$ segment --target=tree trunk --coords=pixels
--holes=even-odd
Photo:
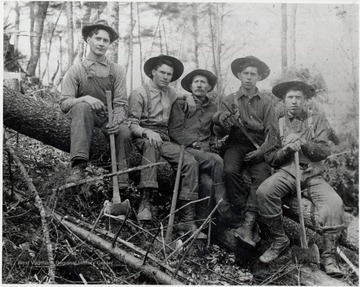
[[[88,7],[90,6],[84,4],[80,4],[81,9],[82,13],[82,17],[80,26],[80,30],[82,30],[83,26],[89,23],[89,21],[91,13],[91,7]],[[78,62],[81,61],[84,55],[85,53],[86,55],[86,48],[87,44],[83,39],[81,36],[78,42],[77,54],[74,61],[74,62]]]
[[[119,31],[119,2],[115,2],[109,1],[107,6],[109,18],[109,25],[117,31]],[[118,63],[118,57],[119,41],[117,40],[111,44],[108,50],[108,54],[111,61]]]
[[[18,32],[20,29],[20,9],[19,4],[16,0],[15,7],[15,29],[17,33],[16,34],[14,40],[14,51],[16,55],[18,51],[18,43],[19,39]]]
[[[287,67],[287,5],[288,4],[284,3],[282,4],[281,5],[281,70],[284,71]]]
[[[37,1],[32,4],[35,5],[36,13],[34,13],[34,19],[33,32],[31,29],[30,35],[31,33],[30,42],[31,54],[27,68],[26,73],[31,76],[35,75],[36,68],[40,57],[40,52],[42,35],[43,33],[44,23],[49,2],[45,1]]]
[[[192,6],[192,13],[193,11],[192,17],[192,21],[194,30],[193,34],[194,44],[194,54],[196,69],[199,69],[199,45],[200,47],[199,40],[199,33],[198,22],[197,3],[194,3],[190,6]]]
[[[70,1],[66,2],[66,6],[67,26],[67,51],[68,57],[67,70],[73,65],[74,51],[74,41],[73,30],[74,32],[73,23],[73,8],[72,3],[73,2]]]
[[[53,28],[51,32],[50,37],[48,44],[49,46],[48,45],[47,57],[46,64],[45,68],[41,77],[41,81],[44,78],[45,74],[48,69],[50,56],[51,50],[52,42],[57,25],[63,10],[64,6],[64,3],[61,7],[61,9],[58,16]]]
[[[130,89],[132,92],[133,88],[133,30],[134,26],[133,13],[133,4],[134,3],[130,2],[130,40],[129,44],[130,62]]]
[[[138,70],[143,71],[142,70],[143,62],[142,48],[141,33],[140,17],[140,13],[139,4],[138,2],[136,3],[137,7],[137,15],[138,33],[139,51],[140,55],[139,56],[140,59],[139,60],[140,69]],[[141,82],[142,84],[144,83],[144,79],[143,74],[142,72],[140,73],[141,77]]]
[[[293,68],[296,66],[296,16],[297,4],[290,4],[291,12],[290,16],[289,35],[289,60],[290,64],[289,66]]]

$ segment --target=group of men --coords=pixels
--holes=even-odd
[[[224,224],[236,229],[235,237],[254,247],[259,240],[257,217],[262,216],[270,227],[272,242],[270,248],[258,259],[265,264],[276,259],[289,245],[289,240],[284,231],[282,215],[282,197],[296,192],[294,155],[297,151],[300,155],[301,183],[316,210],[318,226],[324,238],[324,246],[321,258],[326,273],[337,276],[342,274],[335,259],[336,242],[343,227],[343,206],[341,198],[322,178],[323,169],[321,161],[329,155],[328,134],[324,118],[318,114],[308,112],[304,107],[305,101],[316,94],[313,87],[298,79],[280,83],[273,88],[273,94],[284,101],[287,113],[278,121],[273,102],[268,96],[261,93],[256,86],[257,82],[266,79],[270,73],[269,67],[256,57],[251,56],[235,59],[231,65],[232,73],[242,82],[239,90],[223,99],[218,107],[208,94],[216,87],[217,77],[208,70],[198,69],[187,74],[181,81],[181,87],[191,94],[184,96],[168,85],[182,77],[184,67],[179,59],[166,55],[150,58],[144,63],[144,71],[149,81],[133,91],[127,99],[124,69],[104,56],[110,44],[118,38],[118,34],[102,19],[91,25],[84,26],[82,34],[90,49],[87,57],[70,68],[63,79],[61,109],[71,117],[71,172],[66,182],[76,182],[84,177],[84,169],[89,159],[90,143],[94,127],[99,127],[107,134],[116,134],[117,164],[120,170],[127,168],[129,155],[133,144],[142,154],[142,164],[156,163],[161,157],[176,169],[179,162],[181,145],[185,146],[179,190],[178,205],[182,206],[179,232],[193,232],[197,229],[195,204],[190,203],[205,194],[210,196],[209,204],[202,205],[210,209],[223,198],[217,209],[218,224]],[[157,172],[156,167],[142,170],[138,189],[142,191],[142,198],[137,215],[139,221],[152,221],[151,194],[158,189]],[[112,91],[114,114],[112,119],[108,120],[105,93],[106,89]],[[244,190],[242,176],[245,169],[249,171],[251,178],[251,187],[249,193]],[[214,137],[222,138],[228,136],[218,155],[214,150]],[[119,190],[128,188],[128,174],[119,175]],[[277,171],[271,176],[271,165]]]

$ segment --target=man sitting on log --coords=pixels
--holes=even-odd
[[[171,140],[186,147],[186,151],[193,156],[198,163],[199,167],[199,196],[202,198],[210,195],[210,200],[197,204],[197,214],[198,218],[205,219],[219,200],[223,198],[222,202],[217,209],[217,213],[221,221],[224,222],[231,219],[230,206],[227,197],[225,186],[223,168],[223,159],[217,154],[212,152],[213,126],[212,117],[217,109],[217,105],[207,94],[213,90],[217,82],[217,77],[211,72],[206,70],[198,69],[191,72],[184,77],[181,82],[182,87],[192,95],[196,104],[196,109],[195,113],[192,117],[188,117],[184,111],[185,101],[182,99],[178,99],[173,106],[170,114],[169,127],[169,133]]]
[[[283,196],[296,194],[296,169],[294,159],[295,152],[299,152],[301,176],[301,186],[306,196],[314,204],[316,217],[319,227],[323,237],[324,249],[321,255],[321,262],[327,274],[334,276],[343,275],[337,264],[335,254],[336,244],[343,227],[343,203],[340,197],[329,184],[325,182],[322,176],[324,168],[321,161],[330,155],[327,129],[325,120],[321,115],[308,112],[304,107],[306,100],[315,95],[315,89],[311,86],[298,79],[280,83],[274,87],[272,91],[274,95],[284,100],[286,111],[285,116],[279,119],[279,131],[275,145],[265,156],[268,162],[279,171],[263,182],[257,190],[257,197],[260,215],[263,216],[269,226],[273,241],[270,247],[259,259],[262,263],[269,263],[278,257],[289,245],[289,240],[283,229],[282,200]]]
[[[215,131],[218,137],[228,136],[221,154],[224,161],[225,182],[232,208],[233,213],[242,219],[241,226],[236,229],[235,236],[242,241],[254,247],[260,239],[258,235],[258,227],[256,220],[258,209],[258,205],[256,199],[256,191],[258,187],[271,173],[271,169],[264,159],[264,154],[271,146],[270,132],[274,127],[276,120],[276,116],[275,109],[270,97],[261,93],[256,86],[257,82],[263,80],[268,77],[270,70],[266,64],[254,56],[249,56],[236,59],[232,62],[231,67],[234,76],[240,80],[241,86],[238,91],[224,98],[220,104],[220,111],[213,116],[213,120],[215,125]],[[251,175],[251,183],[250,194],[245,190],[242,174],[246,167]]]
[[[180,152],[180,145],[170,142],[168,131],[168,124],[170,115],[171,107],[178,97],[184,97],[177,94],[175,90],[168,85],[172,82],[175,81],[182,75],[184,67],[181,61],[173,57],[166,55],[161,55],[147,60],[144,65],[144,72],[151,80],[147,83],[131,92],[129,99],[129,113],[130,129],[134,139],[133,143],[142,152],[142,165],[154,163],[160,160],[160,156],[169,162],[172,167],[177,168]],[[184,205],[190,201],[198,199],[198,162],[187,152],[185,152],[182,166],[179,193],[180,204]],[[157,174],[157,169],[154,167],[142,171],[139,185],[139,189],[142,190],[143,195],[138,212],[138,220],[143,221],[148,221],[152,220],[152,208],[150,202],[151,193],[158,189]],[[194,221],[195,215],[195,204],[190,204],[183,208],[181,229],[185,231],[196,231],[196,226]],[[196,105],[191,96],[187,96],[186,100],[192,108],[192,113]]]
[[[124,68],[118,64],[110,61],[106,58],[105,54],[110,44],[114,42],[119,36],[107,23],[105,20],[99,20],[93,24],[84,26],[82,30],[82,35],[85,42],[89,45],[90,51],[86,58],[79,63],[72,66],[66,73],[62,82],[62,99],[60,105],[61,109],[64,113],[68,113],[71,119],[71,146],[70,150],[71,168],[71,172],[65,182],[70,183],[77,182],[85,177],[84,170],[89,158],[90,145],[94,127],[99,127],[103,130],[105,134],[115,134],[117,150],[117,162],[119,169],[126,169],[128,165],[126,160],[131,149],[131,138],[129,129],[126,124],[126,111],[128,103],[126,91],[126,77]],[[110,124],[107,113],[106,90],[112,91],[114,114]],[[128,187],[128,174],[123,174],[119,176],[119,189],[125,189]]]

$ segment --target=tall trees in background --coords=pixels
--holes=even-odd
[[[26,73],[34,77],[36,69],[40,56],[41,40],[42,38],[47,9],[49,5],[49,1],[36,1],[31,3],[31,8],[33,12],[33,17],[35,17],[31,20],[30,31],[30,43],[31,53],[29,61],[27,66]]]
[[[117,31],[119,31],[119,2],[114,2],[110,1],[107,5],[108,16],[108,21],[109,25]],[[118,61],[118,55],[119,43],[120,42],[116,41],[110,45],[108,50],[108,54],[111,60],[117,63]]]
[[[73,16],[73,2],[69,1],[67,2],[66,3],[66,7],[67,27],[67,57],[68,55],[67,69],[68,69],[73,65],[74,47],[74,35]]]
[[[296,68],[296,18],[297,4],[290,4],[282,3],[281,6],[281,68],[283,72],[288,68]]]

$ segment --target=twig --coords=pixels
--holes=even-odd
[[[344,154],[353,152],[350,150],[342,152],[335,154],[330,155],[325,159],[330,159],[330,158],[338,156]]]
[[[359,278],[359,272],[358,270],[354,265],[347,257],[339,247],[337,246],[336,250],[337,252],[344,261],[350,266],[353,271],[353,273],[354,271]]]
[[[122,223],[120,227],[116,233],[114,237],[111,245],[113,249],[115,246],[116,240],[118,237],[121,231],[125,225],[127,219],[130,213],[131,209],[129,209],[125,217],[125,218]]]
[[[49,263],[49,268],[48,272],[49,278],[49,283],[54,285],[55,281],[55,266],[54,259],[51,242],[49,232],[46,216],[46,212],[44,206],[40,197],[32,181],[20,159],[14,154],[14,152],[7,141],[5,144],[7,150],[12,156],[15,161],[16,165],[19,167],[20,171],[30,190],[35,196],[35,206],[39,209],[40,213],[43,232],[45,243],[47,248],[47,252]]]
[[[83,273],[79,273],[79,276],[82,281],[84,284],[85,285],[87,285],[87,281],[86,280],[82,274]]]
[[[217,204],[213,209],[209,215],[203,223],[196,231],[193,235],[193,239],[187,248],[180,261],[173,275],[173,278],[176,278],[177,273],[179,270],[179,269],[187,255],[191,247],[197,238],[200,232],[204,227],[211,219],[213,214],[217,209],[220,204],[223,200],[222,197]],[[185,245],[185,244],[186,243],[182,244]]]
[[[100,176],[87,179],[81,180],[75,183],[70,183],[63,185],[56,189],[59,191],[72,187],[91,182],[101,180],[105,178],[115,176],[113,175],[118,175],[132,172],[133,171],[137,171],[142,170],[148,168],[150,168],[154,166],[161,165],[165,164],[165,162],[159,162],[155,163],[139,166],[131,168],[125,170],[107,174]]]
[[[158,229],[156,233],[152,239],[151,242],[148,247],[146,253],[144,257],[143,262],[142,264],[145,265],[146,261],[147,258],[151,247],[153,245],[156,238],[159,234],[161,230],[162,225],[159,225]]]
[[[176,253],[180,248],[185,246],[191,239],[196,238],[205,225],[207,224],[218,207],[223,200],[222,197],[217,204],[199,228],[184,242],[182,246],[177,247],[170,255],[165,258],[165,262],[166,261]]]

